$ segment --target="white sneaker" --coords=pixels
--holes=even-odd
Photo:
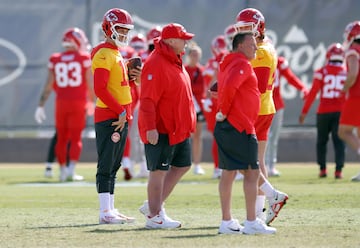
[[[149,176],[149,171],[145,170],[147,171],[141,171],[134,177],[139,178],[148,178]]]
[[[46,167],[44,174],[45,177],[48,178],[52,178],[53,177],[53,173],[52,168],[48,167]]]
[[[268,199],[269,203],[269,209],[265,223],[268,225],[275,219],[282,208],[286,203],[286,202],[288,199],[288,195],[282,192],[278,191],[276,191],[275,196],[272,198]]]
[[[145,200],[143,204],[139,209],[140,213],[141,213],[147,218],[148,215],[150,215],[149,205],[148,204],[148,200]],[[164,217],[168,220],[171,221],[175,221],[169,217],[166,213],[166,211],[164,207],[164,202],[162,205],[161,212]]]
[[[114,209],[113,208],[112,213],[120,218],[125,220],[125,222],[129,224],[130,223],[134,223],[136,219],[134,217],[130,217],[123,214],[118,211],[118,209]]]
[[[231,222],[229,223],[225,223],[227,222],[222,221],[220,226],[219,229],[218,234],[242,234],[243,226],[240,225],[237,219],[231,219]]]
[[[151,229],[170,229],[177,228],[181,227],[181,222],[177,221],[171,219],[166,217],[163,212],[164,211],[160,211],[160,213],[150,218],[148,215],[146,218],[146,226],[144,227]]]
[[[213,174],[212,179],[220,179],[222,171],[221,169],[217,168],[215,168]]]
[[[84,179],[84,177],[80,175],[74,174],[75,175],[70,175],[67,177],[67,181],[83,181]]]
[[[100,212],[99,217],[99,224],[123,224],[127,222],[125,218],[122,218],[116,215],[111,211],[107,211],[103,212]]]
[[[244,227],[242,231],[245,234],[253,235],[256,234],[274,234],[276,233],[276,229],[274,227],[270,227],[268,226],[263,222],[259,219],[258,218],[254,221],[249,222],[247,219],[244,223]]]
[[[145,200],[143,204],[139,209],[140,213],[142,213],[145,217],[149,215],[150,213],[149,209],[148,200]]]
[[[265,223],[266,221],[267,215],[266,214],[266,210],[264,207],[263,211],[256,214],[256,217],[261,220],[261,221]]]
[[[244,177],[242,173],[238,172],[237,173],[235,179],[235,181],[240,181],[244,179]]]
[[[360,172],[359,174],[351,178],[351,181],[356,182],[360,182]]]
[[[65,182],[67,180],[68,176],[68,174],[67,167],[63,166],[61,166],[60,169],[60,174],[59,178],[60,182]]]
[[[199,165],[195,165],[194,168],[193,173],[196,175],[204,175],[205,173],[205,172],[201,166]]]
[[[271,168],[273,169],[269,169],[268,172],[268,176],[271,177],[278,177],[282,174],[275,168]]]

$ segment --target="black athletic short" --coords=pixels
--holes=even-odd
[[[244,131],[240,132],[236,129],[226,120],[222,122],[217,122],[215,128],[214,132],[214,136],[218,146],[219,160],[219,168],[227,170],[244,170],[249,169],[249,165],[253,169],[259,169],[258,158],[258,142],[255,134],[248,134]]]
[[[191,166],[191,147],[189,138],[182,142],[178,144],[170,146],[169,143],[168,134],[159,134],[159,139],[157,145],[145,144],[145,154],[147,163],[147,167],[149,171],[162,170],[168,170],[170,166],[180,167],[184,167]]]

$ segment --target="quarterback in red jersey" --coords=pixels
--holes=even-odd
[[[341,44],[335,43],[328,47],[326,55],[326,65],[315,71],[311,89],[305,101],[299,120],[300,124],[303,124],[306,116],[319,91],[320,91],[320,98],[317,113],[316,123],[317,131],[317,140],[316,144],[317,158],[317,162],[320,167],[320,172],[319,177],[323,178],[327,176],[326,160],[327,146],[330,132],[331,134],[335,152],[335,161],[336,165],[335,172],[335,178],[338,179],[342,178],[342,169],[344,165],[345,157],[345,145],[338,135],[339,120],[345,99],[345,95],[342,91],[343,85],[346,78],[346,68],[343,63],[344,59],[344,50]]]
[[[35,117],[38,122],[42,122],[45,118],[44,105],[52,90],[56,92],[55,115],[55,123],[57,135],[57,140],[55,148],[55,152],[60,168],[60,181],[71,180],[83,180],[83,177],[75,174],[75,166],[80,157],[82,146],[81,134],[86,124],[86,111],[88,96],[93,103],[95,99],[92,83],[90,55],[87,50],[89,45],[88,40],[84,32],[80,29],[75,27],[65,31],[62,44],[65,49],[63,52],[52,54],[49,60],[47,81],[40,98],[39,104],[35,114]],[[68,168],[66,166],[68,147],[68,143],[70,143],[69,158],[70,160]]]
[[[358,109],[360,105],[360,21],[355,21],[348,24],[345,29],[344,34],[345,59],[347,67],[347,74],[343,90],[347,95],[342,112],[341,113],[339,131],[339,136],[353,149],[360,155],[360,115]],[[353,177],[351,181],[360,181],[360,173]],[[356,135],[353,130],[358,130]]]
[[[281,129],[283,122],[284,111],[285,105],[281,92],[281,78],[286,79],[287,83],[293,86],[302,93],[303,98],[305,98],[308,92],[306,87],[300,80],[292,71],[289,66],[288,62],[285,57],[279,56],[278,58],[278,62],[274,81],[273,98],[276,111],[273,118],[270,129],[268,138],[266,151],[265,160],[268,170],[268,176],[280,176],[280,172],[275,168],[277,160],[277,155],[278,143]]]

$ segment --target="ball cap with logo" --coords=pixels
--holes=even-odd
[[[195,35],[192,33],[188,33],[184,27],[180,24],[176,23],[171,23],[163,27],[161,35],[162,40],[163,39],[176,38],[185,40],[189,40],[193,38]]]

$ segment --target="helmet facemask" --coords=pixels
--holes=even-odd
[[[126,34],[118,33],[116,30],[117,26],[118,27],[125,29],[128,29],[130,32],[130,29],[132,29],[131,25],[113,24],[110,29],[112,34],[110,38],[114,41],[117,47],[123,47],[128,45],[129,39],[129,32]]]
[[[242,21],[235,23],[234,26],[236,30],[236,33],[253,33],[255,37],[259,37],[260,35],[260,34],[257,28],[258,27],[258,23],[256,24],[252,22],[243,22]]]

